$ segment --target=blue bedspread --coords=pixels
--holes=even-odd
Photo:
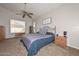
[[[24,35],[22,38],[23,42],[25,46],[26,47],[27,47],[29,57],[30,56],[35,55],[41,47],[42,47],[48,44],[54,40],[54,36],[50,35],[46,35],[38,34],[27,34],[29,35]]]

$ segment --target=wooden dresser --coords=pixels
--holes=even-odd
[[[56,36],[55,39],[55,44],[64,48],[68,47],[67,46],[67,41],[66,37],[62,36]]]
[[[5,39],[5,27],[4,26],[0,26],[0,41],[4,39]]]

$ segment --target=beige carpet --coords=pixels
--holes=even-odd
[[[20,41],[20,39],[8,39],[10,40],[5,40],[1,42],[0,43],[0,56],[27,56],[27,50],[26,49]],[[53,43],[48,44],[47,46],[45,46],[39,50],[39,51],[36,56],[79,56],[79,50],[71,48],[67,47],[69,48],[62,48],[58,46]]]
[[[19,39],[9,39],[9,40],[4,40],[4,41],[0,42],[0,54],[1,56],[4,55],[4,56],[7,56],[8,55],[8,56],[25,56],[25,55],[28,55],[26,54],[27,53],[26,49],[23,47],[22,43],[21,44]],[[25,53],[26,52],[26,53]]]

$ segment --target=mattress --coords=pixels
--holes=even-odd
[[[36,53],[38,49],[43,46],[51,42],[52,40],[53,42],[53,36],[52,35],[48,35],[36,34],[25,34],[27,35],[23,35],[22,39],[24,43],[24,44],[27,48],[29,54],[30,52],[30,55],[34,55],[34,52],[36,55],[35,51]]]
[[[28,34],[23,36],[23,41],[26,43],[28,44],[26,44],[28,49],[29,49],[30,46],[34,41],[39,40],[46,38],[48,38],[52,36],[53,35],[48,35],[36,34]]]

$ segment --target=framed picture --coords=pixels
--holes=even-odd
[[[52,23],[52,18],[50,17],[47,18],[43,20],[43,25],[50,24]]]

